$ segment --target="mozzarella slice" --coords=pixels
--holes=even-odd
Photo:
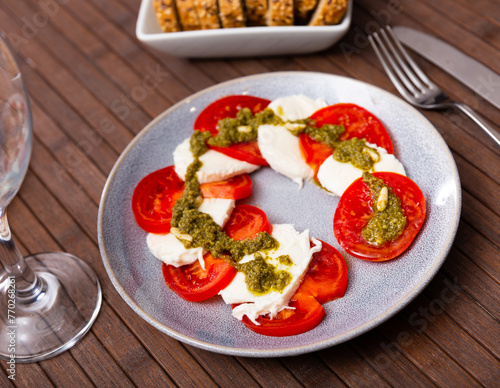
[[[147,237],[147,244],[149,249],[154,256],[167,264],[177,267],[184,265],[191,264],[197,260],[199,261],[203,269],[204,263],[203,256],[206,252],[203,248],[199,247],[186,249],[182,243],[172,233],[164,234],[157,234],[149,233]],[[204,199],[198,210],[208,214],[213,218],[216,223],[223,227],[227,221],[235,205],[235,200],[230,199],[212,198]]]
[[[295,182],[302,186],[304,180],[311,180],[314,175],[313,169],[307,165],[303,158],[299,144],[299,138],[295,136],[287,129],[283,126],[271,125],[259,125],[258,144],[262,155],[266,160],[272,169],[281,174],[291,179]]]
[[[273,170],[291,179],[302,187],[303,181],[312,179],[314,175],[313,169],[307,165],[303,158],[299,144],[299,138],[291,134],[287,127],[294,124],[288,123],[283,126],[271,125],[261,125],[258,130],[258,144],[262,155]],[[268,107],[272,109],[276,115],[286,122],[308,118],[317,110],[326,106],[326,102],[321,99],[314,100],[304,95],[293,95],[279,98],[271,102]]]
[[[198,183],[204,183],[215,182],[225,180],[244,173],[250,173],[258,169],[260,166],[252,164],[232,158],[219,152],[210,149],[199,158],[203,164],[197,173]],[[195,160],[190,150],[190,142],[188,138],[177,146],[173,153],[175,171],[180,178],[184,181],[188,166]]]
[[[147,236],[147,244],[150,251],[155,257],[167,264],[177,267],[194,263],[197,259],[201,264],[204,263],[203,258],[205,251],[202,247],[186,249],[182,243],[171,233],[165,234],[157,234],[149,233]]]
[[[291,96],[282,97],[272,101],[268,107],[272,109],[276,115],[277,115],[284,121],[293,121],[310,117],[313,113],[322,108],[328,106],[324,100],[320,99],[313,100],[313,99],[304,95],[293,95]]]
[[[231,199],[215,198],[205,198],[202,203],[198,209],[201,212],[209,214],[212,218],[219,226],[224,227],[231,214],[231,213],[235,206],[235,200]]]
[[[341,196],[353,181],[361,177],[363,173],[363,170],[356,168],[350,163],[339,162],[330,155],[323,163],[318,170],[317,179],[322,186],[334,195]],[[374,166],[371,172],[384,171],[388,171],[406,175],[403,165],[398,161],[394,155],[388,154],[385,149],[369,143],[367,143],[368,146],[376,149],[380,156],[380,161],[374,164]]]
[[[309,231],[305,231],[301,233],[297,232],[292,225],[286,224],[278,224],[273,226],[272,236],[278,240],[280,246],[276,249],[268,252],[261,252],[273,258],[272,264],[278,268],[289,272],[292,277],[291,281],[281,292],[275,291],[270,292],[264,295],[256,295],[250,292],[247,287],[245,281],[245,276],[242,272],[238,272],[232,282],[223,290],[219,293],[222,297],[225,303],[230,304],[237,303],[242,303],[233,309],[232,313],[234,317],[241,320],[245,314],[250,319],[257,324],[256,319],[261,315],[270,314],[273,318],[279,312],[288,306],[289,301],[301,283],[314,253],[318,252],[323,248],[320,240],[312,239],[314,246],[310,247]],[[287,266],[283,264],[279,264],[276,258],[282,255],[289,255],[294,264]],[[242,262],[246,262],[254,259],[254,254],[243,257]]]

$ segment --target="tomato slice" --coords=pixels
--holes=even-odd
[[[363,237],[361,232],[373,215],[372,206],[373,197],[370,189],[360,177],[348,187],[340,199],[334,217],[334,233],[339,243],[345,251],[353,256],[370,261],[384,261],[392,259],[404,252],[412,242],[424,223],[426,211],[425,197],[419,187],[410,179],[402,175],[390,172],[375,172],[374,176],[383,180],[401,200],[401,205],[407,219],[407,224],[402,234],[397,238],[380,246],[370,244]]]
[[[254,323],[245,315],[242,320],[247,328],[257,333],[268,336],[289,336],[301,334],[315,328],[323,319],[326,315],[324,308],[316,299],[312,294],[296,292],[288,305],[294,309],[285,309],[278,313],[276,317],[272,318],[269,315],[257,317],[258,325]]]
[[[162,269],[164,278],[169,287],[178,295],[186,300],[196,302],[208,299],[216,295],[232,281],[237,272],[229,263],[222,259],[215,258],[208,252],[204,257],[205,269],[203,269],[198,261],[192,264],[179,267],[163,264]]]
[[[232,199],[236,200],[245,198],[251,195],[253,186],[251,178],[248,174],[242,174],[224,181],[201,184],[200,187],[203,198],[217,198]]]
[[[318,252],[314,253],[307,272],[297,292],[306,294],[310,294],[315,297],[318,302],[322,304],[326,303],[335,299],[343,297],[347,288],[348,280],[347,266],[343,257],[334,247],[322,241],[322,250]]]
[[[254,206],[245,204],[237,204],[233,210],[224,228],[224,230],[228,236],[235,240],[243,240],[246,238],[254,236],[258,233],[264,231],[271,234],[272,227],[265,213],[260,209]]]
[[[132,199],[132,208],[136,221],[141,228],[148,232],[155,233],[169,233],[173,207],[178,198],[182,196],[184,189],[184,183],[177,175],[174,170],[174,166],[171,166],[155,171],[143,178],[135,188]]]
[[[257,141],[249,141],[251,142],[233,144],[228,147],[223,147],[213,146],[209,145],[209,148],[219,152],[235,159],[256,165],[263,166],[269,166],[268,162],[264,159],[259,149]]]
[[[348,103],[339,103],[321,109],[314,113],[310,118],[316,122],[316,126],[320,127],[325,124],[344,125],[346,130],[339,139],[342,140],[347,140],[351,138],[363,138],[368,142],[386,149],[388,153],[393,154],[394,152],[392,142],[388,133],[384,126],[377,117],[367,110],[354,104]],[[332,149],[326,145],[316,141],[306,134],[300,135],[300,146],[306,162],[316,171],[325,159],[332,154]]]
[[[194,125],[194,130],[209,131],[215,136],[218,132],[218,121],[228,117],[235,118],[239,110],[243,108],[250,108],[254,114],[263,110],[269,105],[270,101],[262,98],[246,95],[232,95],[217,100],[206,107],[197,118]],[[267,161],[262,157],[256,141],[234,144],[229,147],[220,147],[208,146],[210,148],[236,159],[250,163],[264,166],[268,165]]]
[[[328,157],[332,155],[333,149],[326,145],[313,139],[308,135],[302,132],[299,136],[299,144],[301,151],[303,157],[305,161],[314,171],[314,175],[316,176],[320,166]]]

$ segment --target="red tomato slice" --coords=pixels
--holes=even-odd
[[[263,166],[269,166],[268,162],[264,159],[259,149],[257,141],[251,141],[244,143],[237,143],[232,145],[228,147],[221,147],[213,146],[209,145],[209,148],[219,152],[235,159],[256,165]]]
[[[380,246],[376,246],[369,243],[363,238],[361,232],[372,216],[372,192],[360,177],[348,187],[340,199],[334,217],[334,233],[339,243],[345,251],[353,256],[370,261],[385,261],[397,257],[411,244],[424,222],[426,211],[425,199],[421,190],[411,179],[399,174],[388,172],[376,172],[374,176],[383,180],[401,200],[401,205],[407,219],[407,224],[402,234],[397,238]]]
[[[177,199],[182,196],[184,189],[184,182],[176,175],[173,165],[156,171],[143,178],[135,188],[132,199],[132,208],[136,221],[141,228],[148,232],[155,233],[166,233],[170,232],[170,223],[172,215],[172,209]]]
[[[319,168],[326,158],[332,155],[333,149],[328,146],[313,139],[308,135],[302,132],[299,136],[299,145],[303,156],[306,163],[313,169],[316,177]]]
[[[218,121],[228,117],[235,118],[238,111],[245,107],[251,109],[254,114],[264,110],[271,101],[257,97],[244,95],[232,95],[220,99],[207,106],[200,114],[197,118],[194,125],[194,130],[209,131],[215,136],[218,132]],[[216,147],[210,146],[208,147],[226,155],[250,163],[265,166],[268,164],[261,154],[256,141],[234,144],[229,147]]]
[[[343,257],[334,247],[322,241],[322,250],[318,252],[314,253],[307,272],[297,292],[314,296],[319,303],[323,304],[338,298],[343,297],[347,288],[348,280],[347,266]]]
[[[209,252],[204,256],[205,270],[200,266],[198,261],[190,265],[185,265],[178,268],[170,265],[163,264],[162,269],[164,278],[169,287],[178,295],[186,300],[196,302],[208,299],[216,295],[232,281],[237,272],[229,263],[222,259],[214,258]]]
[[[339,140],[347,140],[351,138],[363,138],[368,142],[386,149],[388,153],[393,154],[394,152],[392,142],[388,133],[384,126],[377,117],[365,109],[354,104],[341,103],[329,106],[321,109],[314,113],[310,118],[316,121],[316,126],[320,127],[325,124],[344,125],[346,130]],[[322,163],[332,152],[331,148],[321,143],[316,141],[304,134],[300,136],[300,143],[301,149],[307,163],[316,171]]]
[[[301,334],[314,328],[322,321],[326,314],[322,305],[311,295],[307,293],[302,293],[296,292],[293,297],[289,305],[292,309],[284,309],[272,319],[268,316],[261,316],[256,320],[260,325],[256,325],[245,315],[242,321],[247,328],[257,333],[268,336],[289,336]]]
[[[253,186],[251,178],[248,174],[242,174],[224,181],[201,184],[200,187],[203,198],[219,198],[232,199],[236,200],[245,198],[251,195]]]
[[[271,234],[272,227],[267,218],[266,214],[260,209],[251,205],[241,204],[237,204],[233,210],[224,228],[224,230],[228,236],[235,240],[243,240],[246,238],[254,236],[258,233],[264,231]]]

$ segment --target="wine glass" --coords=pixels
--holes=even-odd
[[[0,273],[0,359],[12,362],[36,362],[52,357],[70,348],[90,329],[98,314],[102,299],[101,287],[96,275],[88,265],[75,256],[60,252],[44,253],[23,257],[16,246],[7,221],[6,208],[19,189],[28,167],[32,144],[32,120],[28,96],[17,64],[5,41],[0,34],[0,259],[4,268]]]

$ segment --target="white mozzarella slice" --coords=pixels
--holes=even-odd
[[[147,237],[147,244],[149,249],[154,256],[167,264],[177,267],[184,265],[191,264],[197,260],[199,260],[201,266],[204,268],[204,263],[203,256],[206,252],[202,247],[186,249],[182,243],[172,234],[155,234],[149,233]],[[206,198],[202,203],[198,209],[202,212],[209,214],[219,226],[224,227],[235,205],[235,200],[230,199],[212,198]]]
[[[215,182],[228,179],[244,173],[250,173],[258,169],[260,166],[252,164],[232,158],[219,152],[213,150],[209,150],[200,157],[202,164],[200,169],[197,173],[198,183],[206,183]],[[188,166],[195,160],[190,150],[190,142],[188,138],[177,146],[173,153],[175,171],[180,178],[184,181]]]
[[[224,227],[231,214],[231,213],[234,208],[235,204],[235,200],[231,199],[215,198],[205,198],[202,203],[198,209],[200,211],[209,214],[212,218],[219,226]]]
[[[245,276],[242,272],[238,272],[232,282],[223,290],[219,293],[222,297],[225,303],[231,304],[236,303],[241,304],[232,310],[233,317],[241,320],[245,314],[250,319],[257,324],[256,319],[261,315],[270,314],[272,318],[279,312],[288,306],[289,301],[301,283],[314,253],[318,252],[323,248],[320,240],[312,239],[314,246],[310,247],[309,231],[305,231],[300,233],[295,230],[292,225],[284,224],[273,225],[272,235],[279,243],[279,248],[268,252],[262,252],[274,259],[272,264],[279,269],[287,270],[291,274],[292,278],[291,282],[281,292],[275,291],[270,292],[264,295],[256,295],[249,291],[245,282]],[[282,255],[289,255],[294,264],[287,266],[283,264],[279,264],[276,258]],[[243,257],[242,262],[246,262],[254,259],[254,254]]]
[[[362,176],[363,170],[356,168],[350,163],[339,162],[330,156],[323,162],[318,171],[317,178],[320,184],[331,193],[337,196],[341,196],[343,193],[352,182]],[[371,172],[388,171],[406,175],[403,165],[398,161],[394,155],[388,154],[385,149],[369,143],[367,143],[368,146],[376,149],[380,156],[379,162],[375,163]]]
[[[313,178],[314,172],[312,168],[307,165],[303,158],[299,144],[299,138],[291,134],[289,130],[282,126],[270,125],[263,125],[259,126],[258,143],[262,155],[269,164],[271,168],[277,172],[286,176],[302,186],[303,180],[309,180]]]
[[[147,236],[147,244],[149,249],[154,256],[167,264],[177,267],[184,265],[191,264],[197,260],[199,260],[201,265],[203,262],[203,256],[205,252],[202,247],[186,249],[182,243],[171,233],[165,234],[157,234],[149,233]]]
[[[293,95],[291,96],[281,97],[271,102],[268,107],[272,109],[276,115],[278,115],[283,121],[293,121],[310,117],[313,113],[322,108],[328,106],[324,100],[320,99],[313,100],[313,99],[304,95]]]

